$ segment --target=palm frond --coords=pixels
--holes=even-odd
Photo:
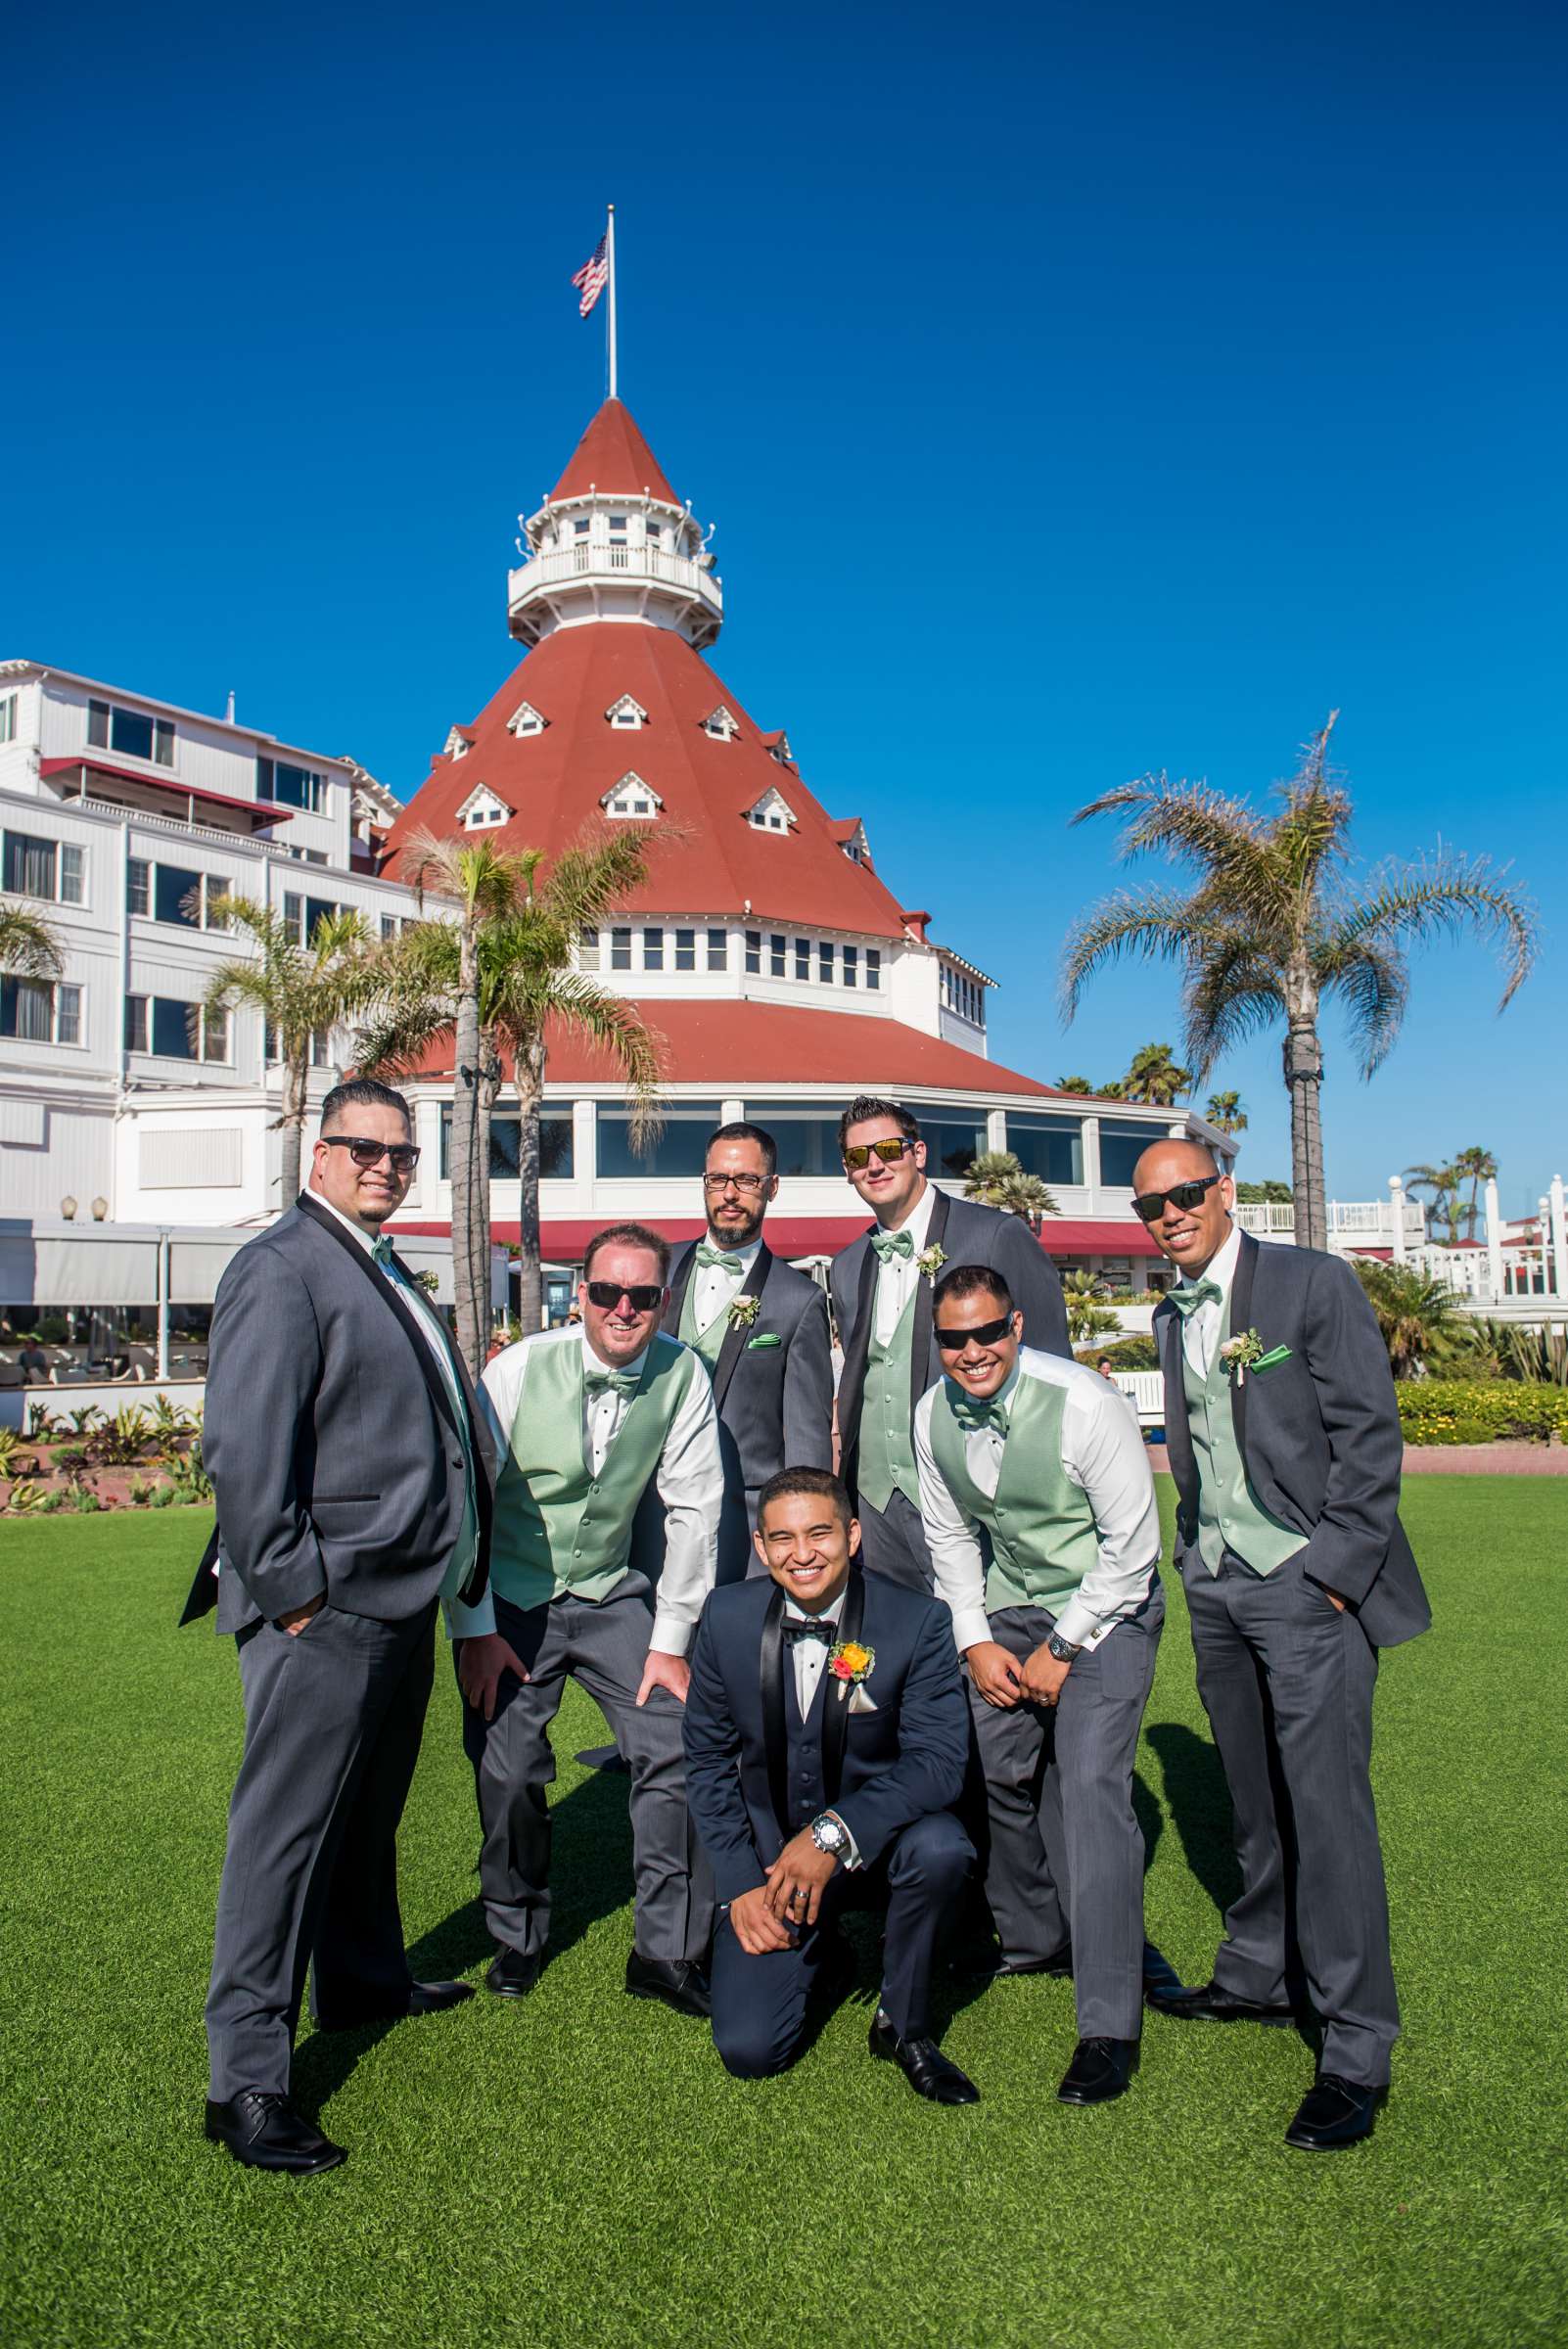
[[[1397,949],[1368,936],[1337,947],[1315,965],[1320,992],[1337,994],[1344,1007],[1350,1038],[1358,1053],[1362,1078],[1369,1079],[1396,1042],[1408,997],[1409,978],[1407,960]]]
[[[1088,981],[1098,970],[1121,961],[1141,958],[1184,963],[1202,948],[1204,926],[1193,919],[1192,899],[1169,889],[1153,888],[1141,892],[1120,891],[1091,908],[1071,926],[1064,944],[1060,993],[1064,1024],[1071,1024]]]
[[[1534,965],[1539,949],[1539,926],[1534,904],[1525,893],[1506,881],[1485,857],[1472,858],[1442,847],[1415,864],[1385,863],[1370,876],[1366,895],[1341,914],[1324,944],[1327,953],[1365,941],[1389,947],[1459,936],[1468,928],[1494,946],[1506,975],[1498,1009],[1504,1009]]]
[[[12,902],[0,903],[0,970],[11,976],[46,982],[58,977],[64,967],[63,945],[59,936],[47,919],[28,908]]]
[[[641,1149],[657,1138],[664,1122],[663,1083],[667,1038],[641,1017],[634,1003],[600,986],[591,976],[573,971],[559,973],[550,1009],[556,1018],[584,1040],[605,1050],[613,1059],[628,1096],[630,1138],[633,1148]]]
[[[1227,899],[1244,901],[1261,914],[1277,896],[1277,881],[1270,866],[1268,825],[1246,802],[1224,796],[1204,784],[1172,779],[1162,771],[1122,786],[1083,809],[1070,820],[1075,824],[1101,812],[1130,812],[1130,819],[1118,839],[1118,861],[1128,862],[1157,852],[1205,875],[1208,885],[1222,885]]]
[[[1183,991],[1185,1021],[1184,1051],[1192,1064],[1194,1082],[1204,1082],[1221,1057],[1271,1025],[1284,1009],[1283,988],[1277,962],[1245,930],[1214,928],[1208,934],[1203,954],[1190,963]]]

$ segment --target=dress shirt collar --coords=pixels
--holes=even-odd
[[[745,1247],[734,1246],[718,1237],[710,1227],[704,1235],[706,1242],[713,1247],[734,1257],[740,1266],[743,1280],[749,1273],[762,1246],[762,1235],[759,1234],[758,1238]],[[700,1271],[714,1269],[717,1267],[698,1267],[694,1265],[694,1269]]]
[[[927,1234],[935,1204],[936,1192],[928,1177],[925,1190],[907,1220],[898,1229],[910,1233],[916,1257],[923,1252],[927,1244]]]
[[[831,1623],[835,1626],[839,1624],[848,1590],[847,1586],[830,1605],[810,1615],[797,1606],[786,1595],[784,1617],[785,1623],[798,1623],[811,1621]]]
[[[1228,1235],[1208,1266],[1194,1279],[1182,1274],[1178,1285],[1187,1288],[1195,1287],[1203,1280],[1213,1281],[1227,1298],[1234,1278],[1241,1238],[1240,1228],[1232,1222]]]
[[[623,1363],[613,1365],[603,1360],[593,1348],[583,1327],[580,1339],[584,1375],[594,1372],[608,1373],[613,1371],[618,1375],[628,1375],[640,1378],[649,1351],[647,1346],[634,1358]]]
[[[307,1194],[343,1226],[369,1256],[373,1251],[381,1232],[369,1232],[346,1216],[319,1191],[311,1191]]]
[[[985,1406],[1000,1405],[1009,1411],[1015,1400],[1022,1375],[1022,1348],[1003,1386],[992,1395],[984,1399]],[[945,1374],[945,1383],[952,1400],[979,1403],[981,1399],[974,1398],[949,1374]]]

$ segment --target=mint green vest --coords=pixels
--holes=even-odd
[[[1261,1576],[1269,1574],[1306,1545],[1303,1535],[1272,1517],[1252,1489],[1234,1432],[1228,1368],[1222,1358],[1222,1348],[1231,1334],[1229,1298],[1222,1311],[1221,1330],[1207,1379],[1200,1379],[1185,1351],[1184,1332],[1178,1331],[1188,1420],[1198,1477],[1198,1545],[1201,1558],[1212,1576],[1218,1575],[1225,1546]]]
[[[858,1493],[878,1511],[886,1510],[893,1491],[899,1489],[916,1509],[919,1505],[918,1472],[914,1458],[911,1421],[912,1340],[917,1288],[911,1295],[886,1347],[873,1333],[867,1359],[859,1421],[856,1474]]]
[[[681,1341],[696,1352],[706,1363],[712,1378],[729,1326],[730,1313],[724,1307],[706,1330],[699,1331],[696,1326],[695,1293],[701,1268],[694,1264],[687,1285],[679,1317],[678,1334]]]
[[[989,1497],[971,1476],[967,1463],[965,1436],[951,1410],[951,1383],[945,1378],[933,1402],[930,1432],[934,1459],[959,1507],[990,1530],[993,1559],[986,1583],[987,1613],[1027,1605],[1057,1613],[1072,1598],[1098,1557],[1098,1532],[1088,1496],[1069,1478],[1062,1464],[1062,1425],[1067,1390],[1022,1373],[1013,1389],[996,1493]]]
[[[591,1475],[585,1455],[583,1421],[584,1363],[581,1345],[571,1341],[545,1341],[528,1365],[495,1495],[490,1570],[491,1587],[521,1609],[542,1604],[567,1592],[593,1602],[607,1596],[625,1574],[636,1508],[657,1468],[673,1417],[699,1368],[691,1351],[662,1333],[650,1342],[641,1377],[597,1478]]]

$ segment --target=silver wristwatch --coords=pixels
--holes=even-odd
[[[832,1813],[823,1813],[811,1824],[811,1836],[816,1849],[841,1859],[849,1848],[850,1839],[848,1831],[841,1820]]]
[[[1077,1658],[1082,1651],[1081,1647],[1063,1639],[1057,1632],[1053,1631],[1048,1636],[1047,1643],[1048,1652],[1058,1661],[1070,1664]]]

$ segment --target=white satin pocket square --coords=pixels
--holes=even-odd
[[[853,1713],[868,1714],[877,1712],[878,1708],[867,1692],[863,1684],[858,1684],[852,1691],[849,1710]]]

